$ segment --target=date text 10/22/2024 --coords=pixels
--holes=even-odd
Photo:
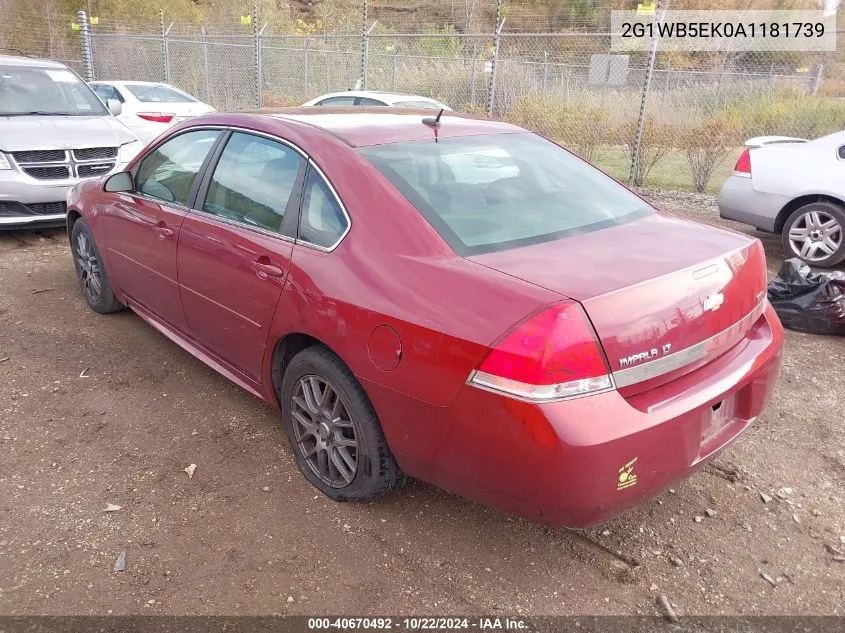
[[[308,618],[308,630],[411,630],[415,631],[426,630],[525,630],[530,627],[525,620],[520,618],[496,617],[416,617],[402,618],[380,617],[355,617],[321,618]]]

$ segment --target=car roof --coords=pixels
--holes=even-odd
[[[420,95],[397,93],[382,91],[349,90],[340,92],[328,93],[316,98],[320,100],[333,97],[342,96],[364,97],[377,98],[390,103],[407,100],[422,100],[440,103],[438,100]]]
[[[0,55],[0,65],[30,67],[65,69],[67,68],[64,64],[50,60],[38,58],[16,56]]]
[[[253,114],[259,114],[273,119],[293,122],[320,129],[340,139],[352,147],[359,147],[407,141],[430,140],[435,136],[435,129],[422,123],[423,118],[432,118],[433,110],[411,109],[386,110],[380,107],[366,108],[348,106],[344,107],[322,107],[317,111],[312,107],[269,109],[256,110]],[[505,133],[525,133],[524,129],[511,124],[460,113],[444,112],[436,135],[440,139],[475,135]]]
[[[175,88],[172,85],[162,82],[135,81],[129,80],[108,80],[102,79],[88,82],[92,84],[104,83],[112,85],[125,86],[129,85],[158,86],[164,86],[170,88]]]

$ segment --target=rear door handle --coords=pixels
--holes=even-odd
[[[258,277],[262,279],[266,279],[270,277],[279,278],[284,275],[284,270],[270,262],[269,258],[265,257],[261,257],[258,259],[253,261],[253,266]]]
[[[167,227],[163,221],[160,221],[153,229],[154,232],[158,238],[158,239],[163,240],[170,237],[174,236],[174,230]]]

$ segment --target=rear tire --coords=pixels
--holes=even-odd
[[[315,345],[300,352],[288,364],[282,382],[280,397],[284,426],[290,440],[297,466],[311,483],[327,496],[336,501],[371,499],[401,488],[406,483],[406,477],[392,456],[375,412],[363,389],[347,366],[329,349],[321,345]]]
[[[782,233],[782,243],[789,257],[797,257],[811,266],[826,268],[835,266],[845,259],[845,210],[839,205],[826,201],[820,201],[807,204],[794,211],[785,222]]]
[[[102,314],[115,312],[126,308],[116,299],[104,264],[101,255],[89,226],[84,219],[80,218],[74,222],[71,233],[71,246],[74,265],[82,294],[91,309]]]

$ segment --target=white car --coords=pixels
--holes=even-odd
[[[450,107],[436,100],[421,96],[386,92],[370,91],[347,91],[326,94],[306,102],[302,106],[350,106],[373,107],[383,106],[418,109],[427,109],[452,111]]]
[[[798,257],[812,266],[833,267],[845,260],[845,130],[810,141],[781,137],[774,142],[759,143],[759,138],[750,140],[737,162],[733,173],[723,185],[718,200],[721,217],[749,224],[765,231],[780,234],[789,257]]]
[[[117,118],[133,132],[143,143],[148,143],[173,125],[188,118],[215,111],[213,107],[202,102],[187,93],[165,83],[130,81],[97,81],[88,83],[105,104],[110,98],[122,103],[122,111]]]

